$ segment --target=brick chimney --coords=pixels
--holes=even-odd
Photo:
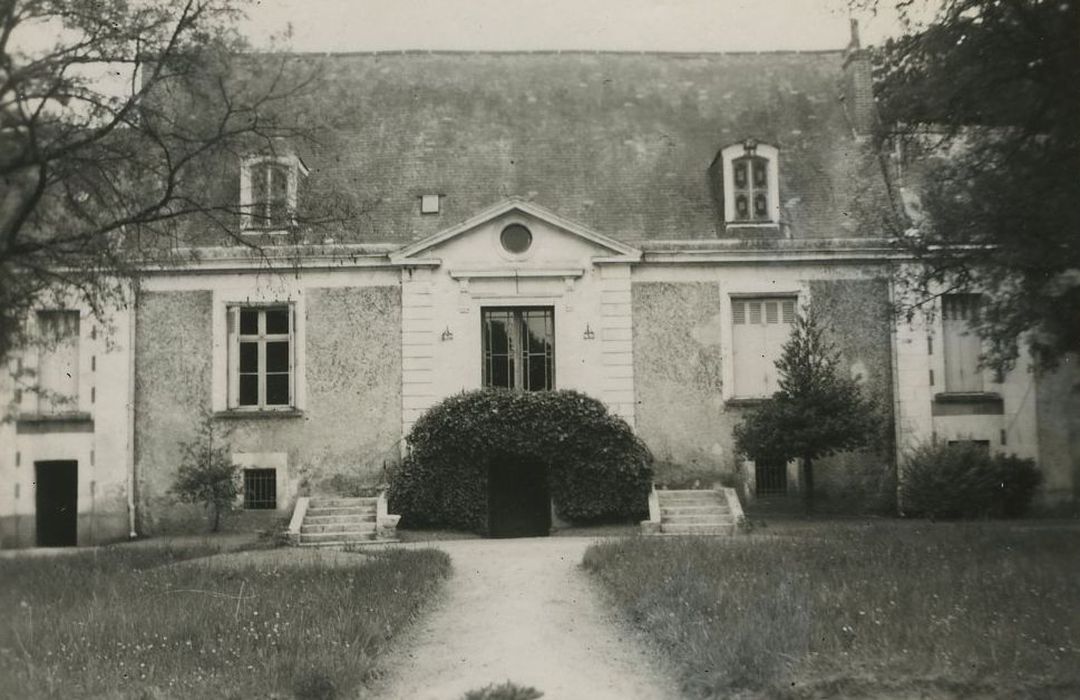
[[[876,118],[876,110],[873,93],[871,64],[869,52],[861,47],[858,20],[850,19],[851,39],[844,55],[841,99],[851,127],[856,136],[869,136],[874,129]]]

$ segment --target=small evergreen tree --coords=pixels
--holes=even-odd
[[[863,447],[875,432],[878,420],[871,404],[863,395],[857,380],[843,375],[839,368],[839,354],[828,340],[813,313],[798,316],[791,335],[776,366],[779,372],[779,390],[765,403],[749,415],[735,429],[736,449],[755,461],[786,461],[797,458],[802,460],[802,484],[807,511],[812,512],[814,505],[813,461],[834,453]]]
[[[182,502],[204,504],[209,512],[211,532],[218,532],[222,514],[232,509],[241,490],[238,466],[233,463],[229,446],[226,441],[229,431],[216,426],[209,414],[203,416],[197,428],[195,437],[181,444],[182,459],[172,491]]]

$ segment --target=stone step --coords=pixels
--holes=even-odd
[[[360,514],[342,515],[306,515],[304,519],[304,524],[326,524],[346,522],[375,522],[376,518],[376,511],[371,511]]]
[[[301,534],[331,533],[350,532],[374,532],[376,528],[375,522],[347,522],[324,524],[309,524],[305,521],[301,526]]]
[[[360,515],[375,514],[377,511],[375,507],[319,507],[313,508],[309,506],[305,516],[355,516]]]
[[[705,515],[709,514],[726,515],[730,513],[730,508],[726,504],[705,504],[699,505],[695,504],[691,505],[680,504],[676,505],[661,505],[661,515]]]
[[[662,523],[660,529],[662,533],[667,534],[698,535],[733,535],[736,527],[732,524],[725,525],[703,524],[676,524]]]
[[[712,515],[685,515],[665,516],[661,519],[662,524],[704,524],[727,525],[734,524],[734,519],[729,515]]]
[[[723,496],[720,492],[709,490],[680,490],[676,491],[666,490],[661,490],[656,492],[661,500],[724,500]]]
[[[300,540],[300,544],[309,544],[340,542],[360,541],[373,540],[375,537],[375,529],[360,531],[350,531],[319,533],[301,533]]]
[[[358,507],[365,506],[376,507],[377,502],[377,498],[348,498],[326,497],[312,497],[309,502],[309,507]]]

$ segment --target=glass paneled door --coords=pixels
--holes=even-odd
[[[554,309],[550,307],[500,308],[482,308],[483,364],[483,386],[488,387],[498,387],[530,391],[554,389]]]

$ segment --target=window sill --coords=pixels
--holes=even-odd
[[[779,223],[771,221],[763,222],[753,222],[727,221],[724,225],[728,228],[739,228],[762,229],[779,229]]]
[[[84,412],[73,411],[71,412],[49,413],[23,413],[18,415],[17,421],[21,423],[44,423],[77,422],[92,422],[92,417],[90,413]]]
[[[294,225],[286,227],[268,227],[264,228],[252,227],[245,227],[240,230],[241,235],[248,236],[268,235],[271,236],[282,236],[294,233],[297,227]]]
[[[278,419],[301,418],[305,415],[304,411],[294,408],[289,408],[285,409],[234,409],[215,412],[213,418],[232,419]]]
[[[725,406],[734,408],[753,407],[762,405],[770,400],[768,397],[738,397],[725,400]]]
[[[16,416],[16,434],[57,433],[94,433],[94,421],[90,413],[84,412],[67,412],[50,414],[24,413]]]
[[[997,403],[1003,400],[1001,395],[996,392],[939,392],[934,395],[934,401],[941,403]]]
[[[946,392],[935,394],[931,408],[932,415],[936,417],[943,416],[974,415],[1004,415],[1004,401],[1000,394],[989,392]]]

